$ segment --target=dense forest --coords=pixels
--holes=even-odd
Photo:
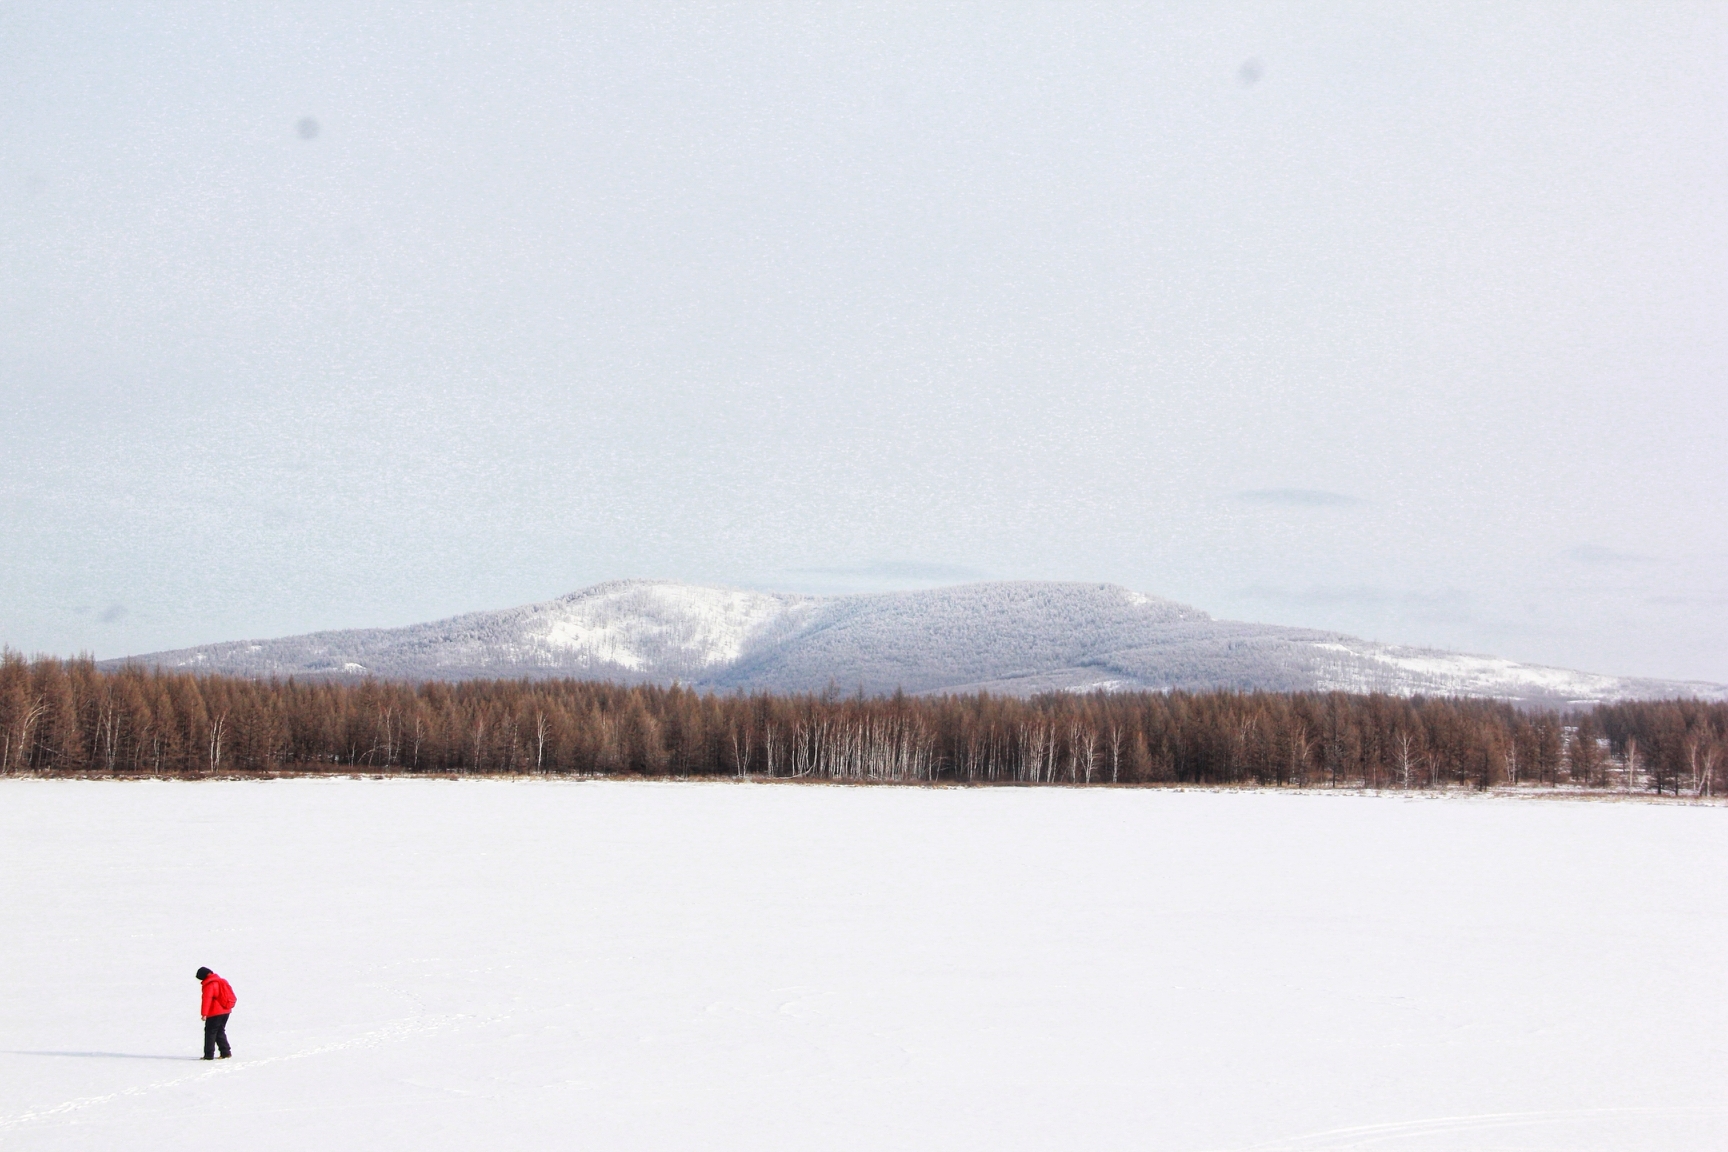
[[[1678,700],[1618,703],[1567,713],[1523,709],[1491,700],[1328,693],[1054,693],[1027,699],[993,696],[722,695],[575,680],[430,682],[256,680],[133,668],[103,672],[88,660],[29,659],[9,652],[0,657],[0,773],[192,776],[321,772],[775,777],[854,781],[1088,785],[1182,783],[1312,787],[1429,788],[1520,786],[1714,795],[1714,773],[1728,758],[1728,704]]]

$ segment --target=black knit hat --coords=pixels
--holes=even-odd
[[[200,981],[213,974],[211,969],[204,967],[200,967],[197,971],[196,976]]]

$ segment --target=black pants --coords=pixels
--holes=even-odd
[[[220,1015],[211,1016],[204,1018],[204,1059],[213,1059],[217,1048],[223,1057],[230,1057],[231,1051],[225,1030],[230,1015],[225,1013]]]

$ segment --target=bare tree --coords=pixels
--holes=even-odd
[[[15,752],[9,740],[6,752],[5,770],[9,772],[14,771],[14,758],[18,769],[27,768],[29,764],[32,737],[35,728],[47,710],[46,700],[39,697],[26,707],[16,726],[17,738]]]
[[[1308,764],[1312,749],[1311,738],[1306,724],[1299,720],[1294,723],[1290,735],[1289,749],[1290,753],[1290,775],[1299,787],[1306,787],[1308,780]]]
[[[210,769],[213,773],[220,770],[222,758],[222,745],[227,725],[228,711],[224,710],[210,718],[208,733],[208,749]]]
[[[748,767],[752,752],[752,730],[749,724],[734,724],[731,733],[731,739],[736,775],[741,778],[748,774]]]
[[[1565,752],[1569,778],[1587,788],[1599,783],[1603,756],[1597,728],[1592,719],[1586,714],[1577,725],[1569,728],[1569,738]]]
[[[484,715],[476,715],[472,732],[472,744],[473,756],[472,767],[473,771],[478,772],[482,769],[485,741],[488,726]]]

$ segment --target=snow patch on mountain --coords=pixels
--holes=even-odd
[[[738,661],[751,642],[801,607],[797,598],[730,589],[701,587],[668,583],[610,585],[557,602],[564,612],[551,614],[540,640],[544,646],[638,672],[650,671],[656,661],[669,658],[691,671]]]
[[[1357,692],[1386,691],[1388,684],[1403,692],[1421,691],[1434,695],[1487,696],[1523,695],[1514,689],[1573,702],[1586,702],[1623,697],[1628,681],[1617,677],[1521,663],[1502,658],[1360,643],[1354,644],[1316,643],[1315,649],[1345,652],[1353,658],[1349,665],[1341,665],[1322,677],[1320,686],[1327,689]]]

